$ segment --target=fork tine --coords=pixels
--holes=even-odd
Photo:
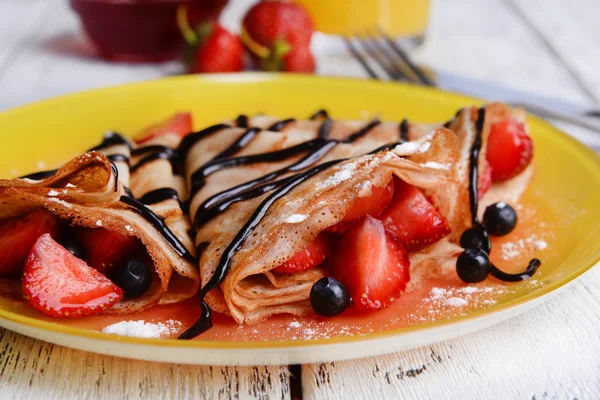
[[[348,49],[352,55],[362,66],[367,73],[374,79],[380,80],[377,75],[360,52],[355,46],[352,41],[352,39],[344,35],[343,38],[346,45]]]
[[[356,39],[362,46],[372,59],[394,80],[408,80],[408,77],[394,64],[393,57],[389,57],[381,48],[375,44],[376,42],[374,38],[368,34],[363,37],[357,37]]]
[[[419,79],[423,84],[430,86],[434,86],[434,84],[427,76],[420,67],[416,66],[412,61],[405,51],[396,43],[378,26],[378,30],[381,36],[386,42],[394,51],[405,63],[411,70]]]

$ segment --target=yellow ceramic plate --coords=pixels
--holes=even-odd
[[[10,305],[8,301],[0,301],[0,325],[23,334],[70,347],[119,356],[159,361],[208,364],[285,364],[327,361],[381,354],[448,339],[489,326],[539,304],[594,265],[600,258],[600,161],[593,152],[541,120],[531,117],[529,121],[535,144],[537,173],[528,193],[544,202],[545,215],[554,215],[549,228],[556,233],[552,245],[545,249],[545,262],[535,279],[539,284],[520,287],[487,308],[444,320],[414,325],[406,328],[358,336],[311,340],[252,342],[209,341],[203,340],[185,341],[135,338],[115,336],[39,319]],[[282,116],[307,116],[319,108],[326,107],[336,118],[363,118],[366,114],[376,114],[385,120],[399,120],[406,116],[415,121],[434,122],[446,119],[462,106],[482,102],[467,97],[426,88],[369,81],[266,74],[239,74],[179,77],[71,95],[0,113],[0,176],[9,177],[57,166],[97,142],[100,134],[110,128],[129,133],[181,110],[192,110],[197,127],[231,118],[240,113],[266,113]]]

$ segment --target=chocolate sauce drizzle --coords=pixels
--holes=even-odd
[[[159,188],[146,193],[141,197],[136,200],[146,205],[156,204],[169,199],[179,200],[178,192],[174,189],[170,188]],[[129,197],[133,197],[131,194]]]
[[[204,201],[197,210],[193,222],[192,229],[197,230],[209,220],[223,211],[233,203],[262,195],[265,189],[274,190],[273,184],[262,186],[260,190],[249,193],[247,191],[254,189],[258,186],[291,172],[297,172],[309,167],[320,160],[332,149],[340,143],[351,143],[361,138],[374,128],[380,124],[380,120],[374,120],[342,141],[336,140],[326,140],[321,138],[310,140],[282,150],[243,157],[224,159],[218,159],[207,163],[192,174],[192,188],[190,196],[190,202],[205,183],[206,177],[215,172],[227,167],[251,164],[257,162],[264,162],[281,161],[302,153],[312,151],[300,160],[290,165],[267,174],[258,178],[241,184],[216,194]],[[281,180],[279,184],[284,184],[286,180]],[[326,119],[324,124],[332,120]]]
[[[188,261],[193,263],[197,261],[196,259],[179,240],[164,222],[164,219],[159,216],[139,201],[129,196],[121,196],[120,201],[132,208],[146,219],[153,226],[178,254]]]
[[[529,263],[525,271],[521,273],[510,274],[502,271],[492,264],[491,265],[490,274],[496,278],[503,281],[508,282],[518,282],[529,279],[536,273],[538,269],[541,265],[541,261],[537,258],[533,258]]]
[[[311,120],[315,120],[321,118],[329,119],[329,115],[327,111],[324,109],[320,109],[311,116],[308,118]]]
[[[227,166],[235,166],[255,162],[265,162],[289,158],[301,152],[310,151],[307,155],[291,165],[272,172],[256,179],[239,185],[214,195],[208,199],[198,208],[193,223],[192,234],[201,226],[209,220],[225,210],[234,203],[258,197],[270,191],[274,190],[258,207],[252,216],[246,223],[223,253],[214,274],[209,281],[201,290],[199,294],[202,310],[199,320],[178,338],[183,339],[190,339],[197,336],[212,326],[210,309],[204,300],[206,294],[221,284],[225,278],[231,266],[233,257],[254,229],[258,225],[274,202],[288,193],[295,187],[314,175],[330,167],[348,159],[339,159],[312,166],[320,160],[332,149],[340,143],[351,143],[363,137],[382,122],[376,119],[343,140],[328,140],[321,137],[321,130],[330,130],[331,124],[330,120],[327,116],[323,125],[328,124],[329,128],[319,129],[319,139],[314,139],[286,149],[254,156],[240,157],[236,160],[232,159],[209,162],[194,172],[192,176],[196,175],[197,181],[192,178],[192,192],[190,199],[195,195],[208,175]],[[380,147],[372,153],[392,148],[399,143],[392,143]],[[276,181],[272,181],[285,174],[305,170],[299,173]]]
[[[248,116],[242,114],[238,116],[236,120],[236,125],[241,128],[248,128],[249,126],[249,120]]]
[[[399,126],[400,136],[400,138],[402,142],[408,142],[409,140],[408,136],[409,130],[409,124],[407,119],[406,118],[401,121],[401,122]]]
[[[283,130],[288,125],[296,121],[294,118],[290,118],[285,120],[277,121],[267,128],[268,131],[279,132]]]
[[[486,108],[483,105],[478,111],[478,117],[475,123],[475,136],[470,150],[469,159],[469,196],[472,225],[479,224],[478,215],[478,167],[479,159],[482,143],[482,137],[484,125]],[[507,282],[517,282],[528,279],[536,273],[541,263],[540,259],[533,258],[529,263],[525,271],[521,273],[512,274],[506,273],[497,268],[494,264],[490,262],[490,274],[500,280]],[[463,109],[457,112],[455,118],[459,116]]]
[[[478,170],[479,156],[482,144],[482,136],[485,117],[485,106],[482,106],[478,112],[478,117],[475,123],[475,137],[472,144],[469,157],[469,190],[470,208],[472,224],[474,225],[479,222],[477,214],[478,210]]]
[[[266,214],[273,203],[288,193],[298,185],[320,172],[346,159],[338,159],[318,165],[302,173],[295,176],[284,185],[275,191],[264,200],[222,254],[219,264],[211,278],[201,290],[199,294],[202,308],[202,314],[199,320],[191,327],[182,334],[178,339],[190,339],[195,337],[207,330],[212,326],[210,309],[204,300],[206,294],[220,285],[226,277],[231,266],[233,257]]]
[[[151,162],[159,159],[163,159],[171,162],[173,173],[178,174],[181,170],[178,164],[179,157],[176,151],[170,147],[158,145],[154,145],[150,146],[146,146],[132,151],[131,154],[134,156],[151,153],[141,158],[136,164],[131,166],[130,170],[131,174],[143,166]]]
[[[23,179],[40,180],[48,178],[53,176],[58,172],[58,168],[53,170],[42,171],[34,173],[33,173],[19,177],[19,179]]]

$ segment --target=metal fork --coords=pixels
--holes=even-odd
[[[407,52],[395,41],[379,28],[375,31],[372,30],[361,36],[344,36],[344,40],[349,51],[371,77],[375,79],[382,79],[373,67],[369,60],[373,60],[385,73],[391,80],[402,81],[436,87],[436,83],[429,73],[412,61]],[[572,116],[568,114],[546,109],[537,105],[520,102],[510,104],[510,105],[522,108],[533,114],[541,117],[569,123],[600,133],[600,124]]]

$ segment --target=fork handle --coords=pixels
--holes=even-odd
[[[600,123],[595,120],[591,120],[581,116],[576,116],[572,114],[560,112],[529,103],[513,103],[514,106],[523,108],[529,112],[538,116],[568,123],[591,130],[600,134]]]

